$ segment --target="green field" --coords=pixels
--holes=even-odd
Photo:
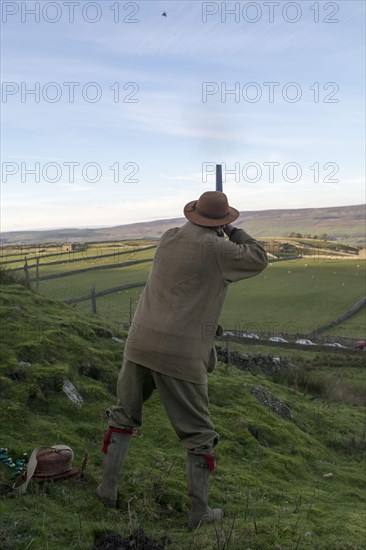
[[[307,333],[340,316],[365,295],[365,261],[354,260],[321,261],[317,262],[302,260],[272,263],[265,271],[255,278],[230,285],[222,317],[223,324],[228,328],[238,326],[238,330],[257,332],[270,332],[274,334],[286,334]],[[348,334],[354,327],[360,330],[360,338],[365,328],[365,324],[351,318],[348,321]]]
[[[123,261],[123,258],[129,256],[128,251],[131,251],[133,257],[134,252],[146,247],[154,245],[152,241],[137,240],[135,241],[123,241],[104,243],[87,244],[84,250],[82,245],[79,250],[71,251],[71,246],[52,246],[45,248],[38,247],[34,248],[27,248],[26,251],[15,248],[3,248],[1,251],[1,264],[11,268],[24,267],[24,260],[26,256],[29,265],[35,265],[37,257],[41,264],[45,264],[58,261],[62,261],[75,260],[79,259],[83,262],[93,261],[90,258],[97,257],[99,261],[104,261],[114,262]],[[73,266],[78,265],[76,261],[69,264]],[[103,256],[112,254],[114,255],[104,259]]]
[[[306,258],[270,263],[265,271],[256,277],[230,285],[220,321],[224,328],[241,332],[254,332],[290,336],[309,333],[343,314],[365,295],[365,260],[357,259],[321,258],[315,255]],[[77,262],[40,266],[39,275],[44,276],[65,272],[71,274],[62,278],[40,281],[38,293],[61,301],[89,294],[91,287],[95,285],[97,292],[124,284],[146,281],[151,263],[77,273],[72,273],[79,269],[110,265],[121,262],[153,258],[155,250],[138,250],[145,246],[151,246],[151,241],[124,242],[91,244],[86,251],[73,253],[81,258]],[[134,310],[142,291],[142,287],[97,298],[97,313],[101,318],[114,322],[126,323]],[[366,331],[365,308],[346,321],[325,333],[333,337],[363,338]],[[91,312],[90,300],[73,305],[78,311]],[[122,247],[131,247],[129,254],[117,254]],[[117,251],[113,257],[102,257],[111,251]],[[328,252],[332,253],[335,243],[329,243]],[[30,277],[35,278],[35,269],[30,269]],[[100,254],[98,259],[87,259],[96,254]],[[272,240],[267,240],[270,249]],[[322,248],[327,243],[321,242]]]
[[[223,328],[265,333],[295,335],[299,333],[307,333],[340,316],[365,295],[365,261],[355,260],[320,261],[316,262],[301,260],[271,263],[265,271],[256,277],[230,285],[221,318]],[[95,284],[97,291],[122,284],[146,280],[151,264],[142,264],[125,268],[118,268],[79,274],[64,278],[40,282],[40,293],[60,300],[88,294],[91,286]],[[129,318],[130,298],[135,309],[142,288],[124,291],[99,298],[97,302],[98,314],[111,321],[127,322]],[[346,321],[344,336],[360,338],[365,334],[365,316],[363,311]],[[90,302],[84,302],[74,306],[85,312],[90,311]],[[151,257],[153,251],[138,252],[134,258]],[[342,334],[341,325],[329,332],[335,335]]]
[[[355,314],[350,318],[346,320],[332,328],[324,331],[323,335],[330,335],[336,337],[340,335],[345,337],[359,339],[364,339],[366,336],[366,311],[363,307],[360,311]]]

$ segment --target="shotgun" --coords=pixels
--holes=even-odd
[[[218,191],[223,192],[222,175],[222,168],[221,164],[216,164],[216,191]]]
[[[222,173],[222,165],[220,164],[216,164],[216,191],[223,192]],[[218,234],[220,237],[224,237],[224,233],[223,229],[218,229]]]

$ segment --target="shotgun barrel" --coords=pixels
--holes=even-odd
[[[223,192],[222,175],[222,168],[221,164],[216,164],[216,191],[218,191]]]

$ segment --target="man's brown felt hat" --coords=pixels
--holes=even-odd
[[[35,472],[35,477],[38,482],[46,482],[71,477],[79,473],[79,469],[71,466],[72,455],[72,451],[68,449],[57,450],[53,449],[48,449],[43,451],[37,455],[37,466]]]
[[[229,224],[239,217],[239,211],[229,205],[228,200],[225,194],[219,191],[208,191],[201,195],[198,200],[189,202],[184,208],[184,214],[187,219],[196,225],[212,227]]]

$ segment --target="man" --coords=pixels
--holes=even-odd
[[[259,274],[267,265],[267,254],[260,244],[241,229],[234,228],[231,224],[240,215],[237,210],[229,206],[226,195],[222,191],[205,192],[197,201],[192,201],[185,206],[184,213],[188,221],[183,227],[168,230],[160,240],[149,277],[135,313],[124,351],[124,361],[117,382],[118,405],[107,410],[110,429],[104,439],[103,477],[96,493],[108,507],[116,507],[118,481],[127,452],[133,429],[141,426],[143,402],[149,398],[153,390],[157,390],[176,434],[187,451],[187,480],[191,506],[188,523],[190,530],[201,523],[216,521],[223,516],[222,510],[208,508],[208,490],[210,473],[215,469],[213,450],[218,441],[218,436],[210,419],[208,408],[207,373],[213,371],[216,361],[214,341],[226,293],[229,284]]]

